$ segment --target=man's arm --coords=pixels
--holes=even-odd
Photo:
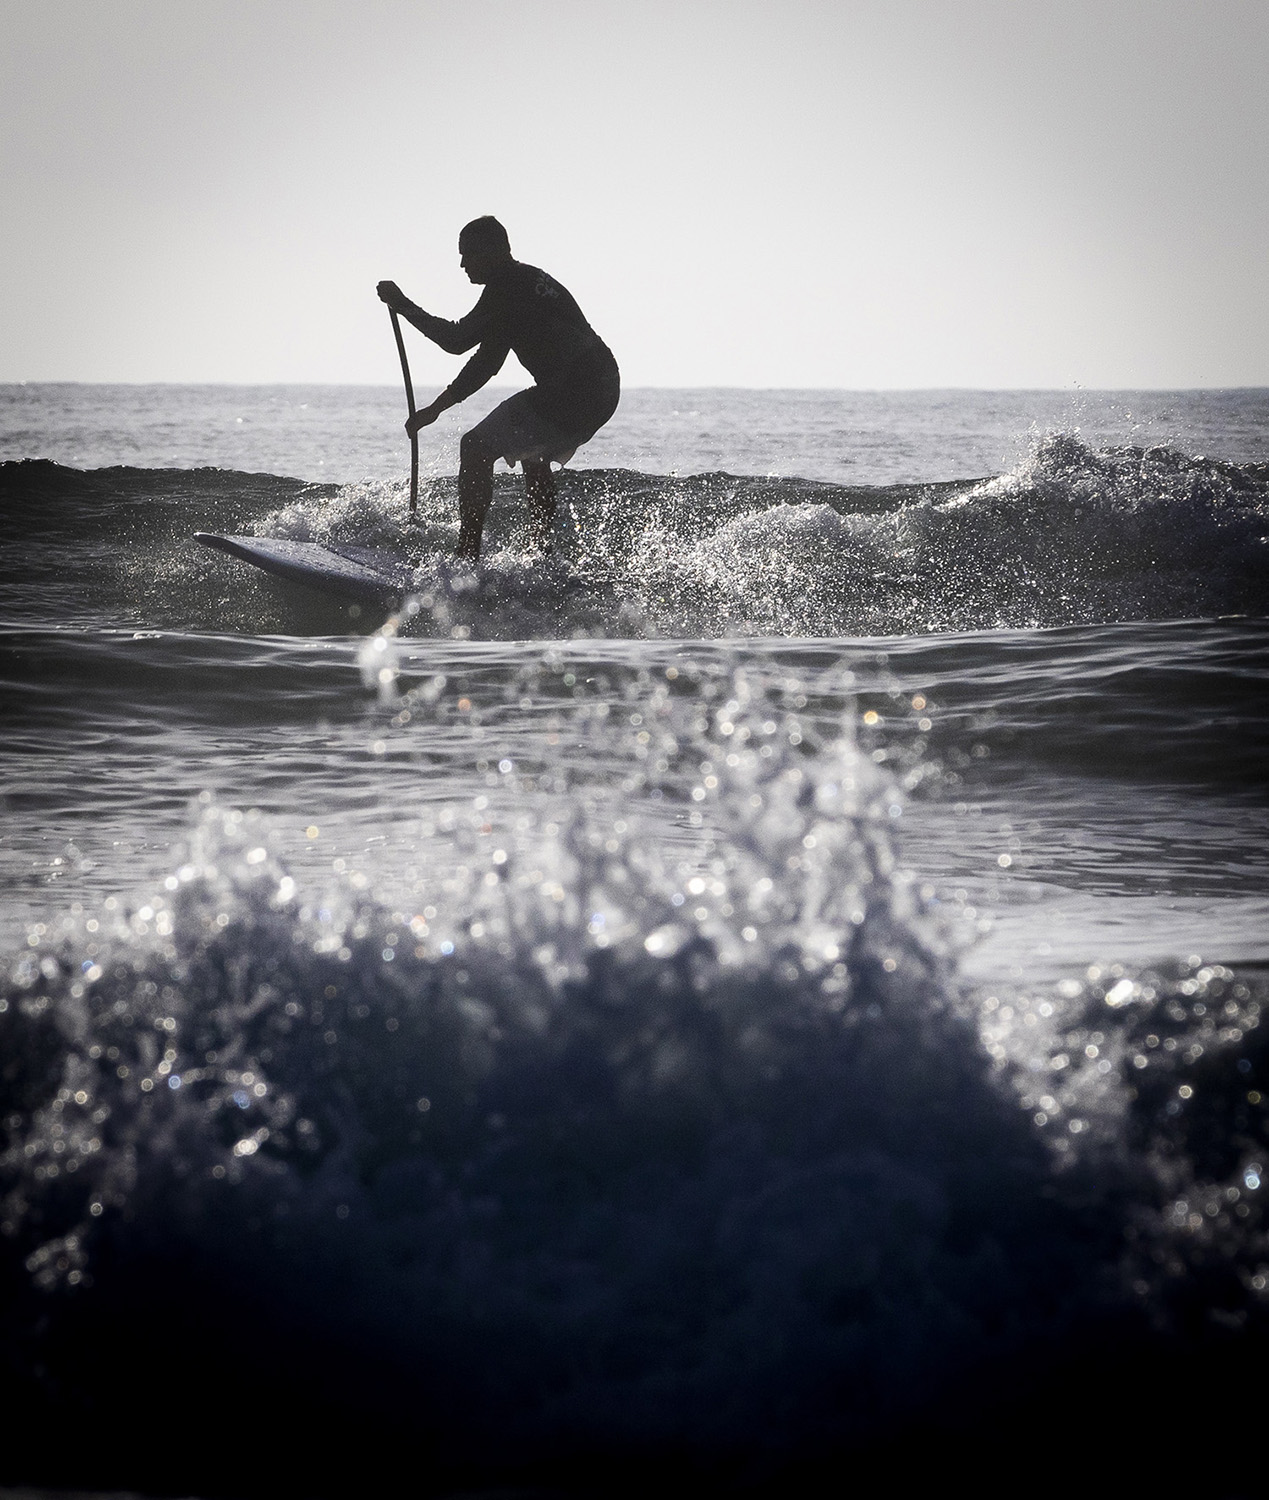
[[[444,411],[464,400],[480,388],[500,370],[510,350],[509,342],[488,340],[480,346],[455,379],[429,406],[421,409],[406,424],[406,430],[412,436],[420,429],[436,421]]]
[[[510,351],[509,341],[489,339],[480,345],[476,352],[439,399],[445,400],[446,407],[458,404],[478,390],[500,371]]]
[[[428,313],[404,295],[393,281],[383,281],[378,284],[377,293],[382,301],[446,352],[457,355],[463,353],[481,343],[487,329],[489,319],[484,293],[471,313],[456,322],[443,319]]]

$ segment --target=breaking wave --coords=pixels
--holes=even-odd
[[[299,877],[280,861],[266,820],[211,806],[163,884],[126,911],[113,899],[31,938],[11,966],[0,1009],[5,1096],[1,1166],[10,1410],[37,1444],[70,1406],[91,1449],[142,1409],[155,1429],[155,1476],[208,1424],[259,1437],[293,1421],[328,1423],[329,1438],[299,1460],[313,1476],[364,1473],[364,1442],[405,1424],[438,1486],[638,1460],[739,1483],[964,1413],[1052,1406],[1052,1379],[1103,1345],[1125,1381],[1153,1359],[1178,1368],[1231,1337],[1248,1360],[1264,1340],[1266,1249],[1259,1180],[1265,1167],[1263,980],[1197,961],[1145,970],[1097,969],[1051,993],[969,993],[956,977],[957,934],[929,908],[898,860],[892,833],[904,790],[851,742],[817,741],[791,696],[733,673],[693,700],[641,689],[636,723],[578,709],[563,728],[638,769],[605,789],[536,781],[504,817],[483,796],[436,811],[410,902],[383,900],[372,878]],[[637,799],[680,797],[682,841],[641,839]],[[227,1483],[212,1454],[198,1472]],[[162,1329],[135,1325],[158,1306]]]
[[[526,546],[519,478],[499,477],[482,566],[476,573],[452,563],[456,505],[452,478],[427,483],[412,521],[400,486],[378,483],[334,487],[209,471],[102,470],[87,476],[46,463],[4,464],[4,481],[19,496],[14,518],[27,533],[96,540],[98,550],[75,565],[79,581],[119,590],[121,614],[156,624],[218,623],[237,629],[347,628],[344,608],[245,572],[242,564],[198,553],[187,541],[195,530],[242,530],[297,539],[391,547],[415,565],[417,585],[407,628],[418,633],[494,638],[597,636],[866,636],[1264,613],[1269,599],[1269,470],[1188,456],[1165,448],[1092,450],[1071,433],[1046,435],[1014,472],[977,483],[857,488],[792,479],[743,479],[723,474],[661,478],[617,470],[563,472],[557,556],[546,563]]]

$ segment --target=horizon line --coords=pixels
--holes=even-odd
[[[1231,393],[1269,391],[1269,381],[1262,384],[1132,385],[1089,385],[1074,382],[1064,385],[1005,385],[945,384],[890,386],[699,384],[689,385],[623,384],[623,394],[639,391],[737,391],[795,393],[896,394],[931,394],[948,392],[986,394],[1089,394],[1226,392]],[[400,390],[400,381],[238,380],[150,380],[16,379],[0,381],[0,390],[36,387],[72,386],[144,388],[160,386],[195,388],[264,389],[289,388]],[[481,389],[492,391],[525,389],[523,384],[490,383]],[[418,389],[431,390],[431,384],[422,384]]]

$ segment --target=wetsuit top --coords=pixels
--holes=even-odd
[[[536,267],[512,260],[489,281],[474,309],[455,323],[414,308],[407,319],[447,353],[459,354],[480,346],[445,392],[450,404],[456,404],[474,393],[499,371],[511,351],[537,383],[545,416],[563,412],[605,375],[616,375],[615,359],[589,324],[571,294],[551,276]]]

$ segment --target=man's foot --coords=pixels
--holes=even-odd
[[[460,526],[458,541],[454,554],[456,559],[468,562],[474,566],[479,560],[482,540],[481,533],[465,526]]]

